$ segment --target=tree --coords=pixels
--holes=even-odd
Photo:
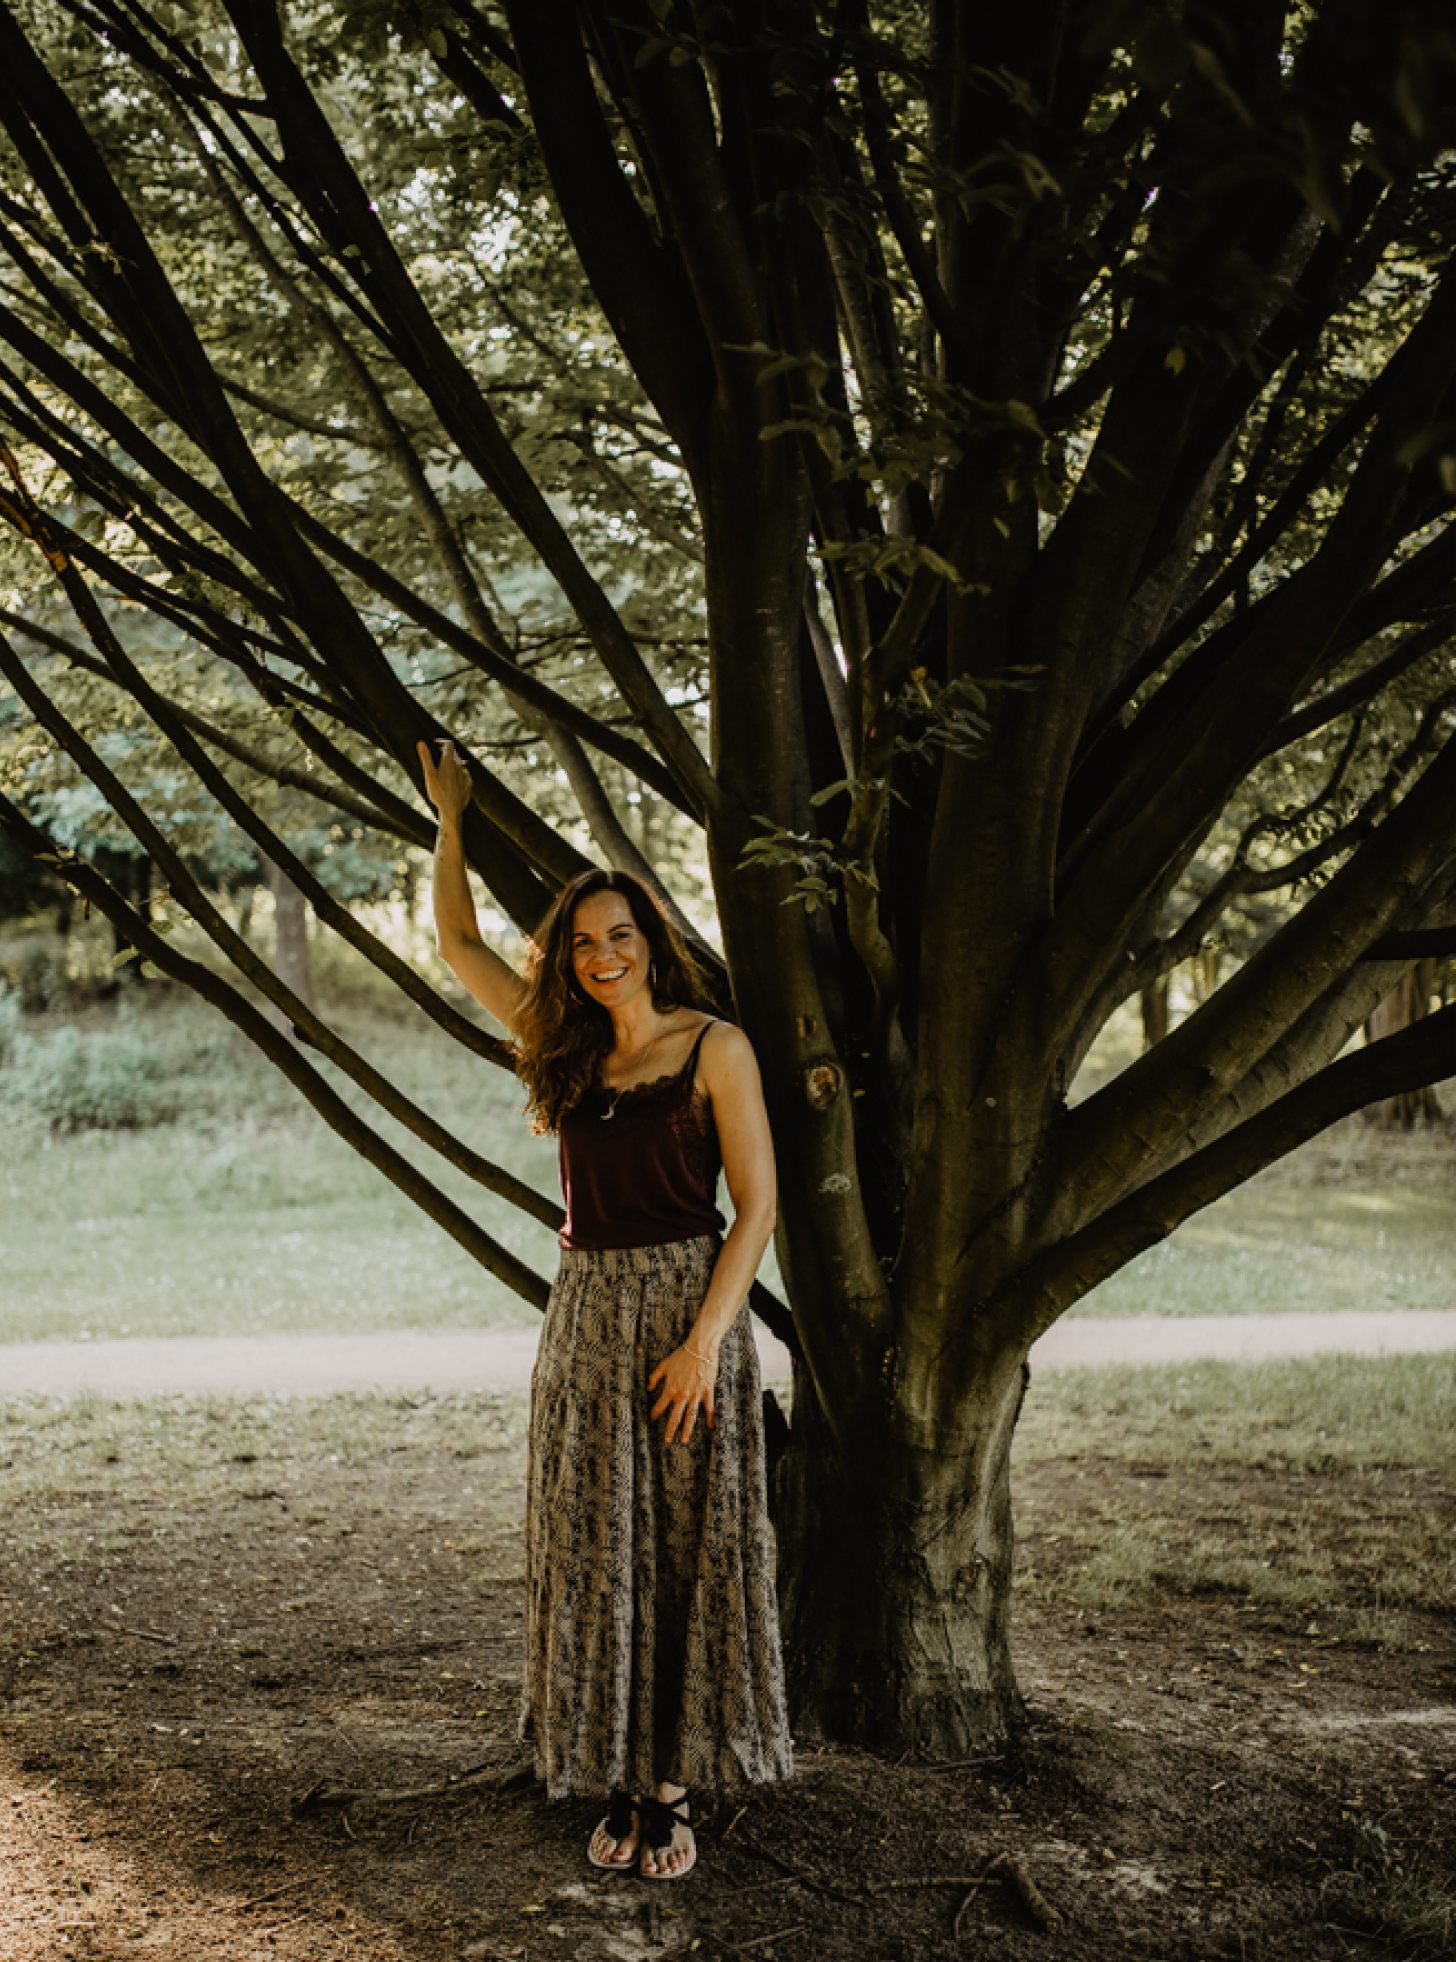
[[[1345,1057],[1339,1051],[1414,959],[1449,944],[1456,915],[1456,745],[1451,732],[1456,466],[1456,198],[1449,163],[1456,61],[1443,7],[1418,0],[1258,4],[809,0],[407,0],[350,14],[224,0],[181,19],[136,0],[32,0],[0,18],[0,119],[7,133],[0,395],[14,446],[4,510],[32,562],[0,671],[55,748],[99,787],[161,868],[173,899],[244,965],[226,925],[69,708],[63,655],[130,701],[318,911],[483,1057],[507,1059],[365,933],[253,810],[237,770],[293,777],[413,846],[429,845],[413,752],[488,697],[515,717],[475,745],[469,856],[502,911],[525,927],[590,851],[653,874],[621,810],[624,779],[655,798],[659,837],[701,832],[723,937],[716,982],[758,1046],[781,1155],[781,1253],[797,1354],[793,1425],[779,1473],[785,1629],[798,1725],[874,1745],[961,1754],[1020,1708],[1006,1639],[1013,1544],[1008,1461],[1032,1341],[1074,1301],[1185,1218],[1346,1112],[1456,1069],[1452,1010]],[[256,1038],[321,1110],[485,1263],[537,1301],[545,1288],[334,1096],[303,1054],[77,862],[60,872]],[[1110,1012],[1216,939],[1240,906],[1281,891],[1298,903],[1180,1025],[1099,1093],[1069,1108],[1067,1087]],[[550,1206],[442,1135],[268,972],[248,971],[299,1030],[434,1147],[547,1218]],[[311,753],[313,776],[209,707],[225,673]],[[173,622],[187,657],[158,668],[128,651],[130,608]],[[7,790],[0,823],[29,854],[59,857]],[[536,581],[537,612],[512,627],[503,597]]]

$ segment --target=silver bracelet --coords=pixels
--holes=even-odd
[[[716,1358],[694,1349],[685,1341],[682,1345],[686,1352],[699,1360],[716,1368]]]

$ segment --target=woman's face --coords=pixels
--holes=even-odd
[[[571,957],[576,980],[587,997],[608,1008],[618,1007],[649,984],[652,953],[650,943],[637,926],[626,897],[609,890],[591,894],[577,904],[573,920]]]

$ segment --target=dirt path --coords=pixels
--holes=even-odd
[[[538,1332],[530,1329],[395,1331],[353,1335],[311,1334],[40,1343],[0,1346],[0,1395],[94,1393],[123,1397],[214,1392],[320,1394],[372,1388],[461,1390],[528,1387]],[[1118,1363],[1174,1363],[1205,1357],[1244,1360],[1334,1352],[1368,1354],[1456,1350],[1456,1311],[1390,1311],[1339,1314],[1103,1319],[1064,1322],[1049,1332],[1033,1349],[1033,1366],[1044,1369]],[[764,1378],[772,1384],[789,1381],[789,1358],[784,1346],[760,1329],[757,1333]]]

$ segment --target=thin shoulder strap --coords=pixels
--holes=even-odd
[[[716,1018],[710,1018],[704,1025],[697,1038],[684,1069],[683,1074],[690,1077],[695,1076],[696,1067],[699,1055],[704,1039],[716,1022]]]

